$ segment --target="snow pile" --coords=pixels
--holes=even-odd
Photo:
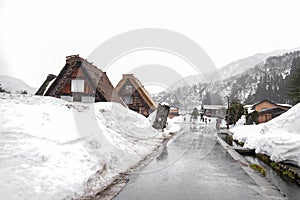
[[[236,122],[235,126],[241,126],[246,124],[246,120],[245,115],[242,115],[240,119]]]
[[[221,119],[221,122],[220,127],[223,128],[227,128],[227,123],[225,119]]]
[[[181,130],[181,126],[178,124],[176,123],[182,123],[183,121],[183,116],[174,116],[176,117],[171,118],[173,119],[167,118],[167,127],[163,130],[164,132],[163,136],[168,136],[168,134],[176,133],[177,132]],[[152,125],[155,120],[155,119],[157,112],[158,111],[156,111],[152,112],[148,117],[148,120],[151,125]]]
[[[180,115],[181,116],[176,116],[172,118],[173,119],[168,118],[168,123],[170,121],[174,123],[181,123],[185,120],[183,120],[184,117]]]
[[[148,120],[150,124],[153,124],[155,120],[157,112],[157,110],[155,110],[155,111],[151,113],[148,117]]]
[[[240,141],[239,142],[245,143],[245,145],[250,145],[249,141],[252,139],[254,139],[260,137],[261,135],[260,131],[264,125],[265,124],[259,124],[257,125],[252,125],[236,126],[230,129],[230,130],[233,134],[234,132],[233,139]]]
[[[270,156],[271,160],[278,162],[282,162],[291,163],[296,165],[300,167],[300,104],[297,104],[288,111],[266,123],[257,125],[252,125],[240,126],[232,128],[231,131],[234,133],[233,138],[241,142],[245,143],[244,147],[249,148],[256,149],[256,153],[260,153],[265,154]]]
[[[174,117],[172,119],[168,118],[167,119],[167,126],[164,130],[164,132],[168,134],[172,134],[177,132],[181,130],[181,126],[178,124],[176,123],[181,122],[182,122],[183,118],[182,120],[182,116],[178,116]]]
[[[6,199],[56,199],[71,198],[76,192],[78,196],[83,192],[93,194],[95,188],[103,187],[119,173],[124,171],[133,166],[147,154],[151,153],[161,142],[161,134],[152,128],[148,120],[143,116],[128,110],[119,104],[111,103],[82,104],[70,103],[56,98],[21,95],[13,95],[0,93],[0,188],[1,198]]]

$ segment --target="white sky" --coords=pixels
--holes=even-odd
[[[49,73],[58,74],[64,65],[66,55],[79,54],[84,58],[88,57],[91,52],[104,41],[120,33],[140,28],[160,28],[172,30],[185,35],[199,44],[211,58],[217,67],[223,66],[232,61],[261,52],[267,52],[279,49],[286,49],[300,47],[300,40],[299,15],[300,1],[284,1],[266,0],[262,1],[254,0],[249,1],[231,0],[189,1],[161,0],[143,1],[139,0],[131,1],[116,0],[102,1],[65,1],[53,0],[49,1],[31,0],[22,1],[10,0],[0,0],[0,23],[1,27],[0,36],[0,74],[10,75],[23,80],[33,87],[39,87]],[[134,61],[129,57],[114,63],[115,67],[122,66],[125,71],[119,70],[120,74],[127,72],[126,67],[137,65],[169,63],[158,59],[161,55],[151,55],[149,60],[145,59],[143,63]],[[176,61],[178,65],[182,65],[181,61]]]

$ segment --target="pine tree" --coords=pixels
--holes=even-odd
[[[211,105],[212,103],[212,101],[210,93],[207,91],[204,97],[203,101],[204,105]]]
[[[242,104],[241,104],[239,100],[233,99],[235,100],[231,100],[231,101],[229,109],[229,124],[233,124],[235,125],[236,123],[241,117],[244,113],[244,109]]]
[[[0,83],[0,92],[9,93],[9,92],[2,88],[2,85]]]
[[[197,119],[199,115],[199,112],[197,108],[196,107],[192,110],[194,111],[190,114],[193,116],[193,119]]]
[[[300,102],[300,57],[297,57],[293,59],[291,69],[290,75],[289,75],[287,87],[288,91],[287,96],[291,99],[292,103],[291,101],[292,104],[296,104]]]

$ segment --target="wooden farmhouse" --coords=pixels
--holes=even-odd
[[[124,104],[119,95],[115,91],[114,93],[114,88],[106,74],[91,63],[77,55],[67,56],[65,65],[57,77],[54,75],[49,75],[37,92],[36,95],[50,96],[63,99],[68,101],[72,101],[88,103],[99,102],[115,102],[119,103]]]
[[[172,106],[171,108],[170,106],[169,115],[168,113],[168,118],[172,119],[174,117],[179,116],[179,108],[177,107]]]
[[[283,104],[279,104],[272,102],[268,100],[264,100],[262,101],[252,105],[245,106],[245,108],[248,108],[248,114],[249,112],[253,111],[257,111],[259,115],[258,116],[258,121],[259,123],[263,123],[269,121],[274,118],[280,115],[288,110],[292,107],[291,105]],[[250,111],[249,110],[250,108]]]
[[[222,105],[203,105],[204,115],[208,117],[225,117],[226,113],[226,106]],[[199,108],[200,110],[202,109],[200,108]]]
[[[156,108],[156,104],[155,103],[139,80],[132,74],[123,74],[123,76],[122,80],[118,83],[116,87],[116,91],[120,96],[128,107],[132,110],[141,114],[147,117],[152,112],[157,109]]]

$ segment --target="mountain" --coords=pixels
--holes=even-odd
[[[279,56],[289,52],[292,52],[300,50],[300,48],[296,48],[292,49],[277,50],[267,53],[258,53],[254,55],[241,59],[232,62],[220,68],[216,71],[212,71],[211,73],[204,74],[203,76],[199,75],[191,75],[187,77],[186,77],[181,81],[179,81],[170,88],[174,89],[177,87],[181,87],[181,86],[189,84],[190,85],[195,83],[204,82],[212,82],[216,81],[225,80],[229,78],[243,73],[249,69],[254,67],[260,64],[263,65],[268,57],[277,56]]]
[[[25,91],[29,94],[34,94],[36,90],[36,88],[33,88],[28,85],[23,81],[19,79],[8,76],[2,75],[0,75],[0,82],[1,88],[5,90],[6,91],[13,93],[21,93]]]
[[[291,65],[294,58],[300,56],[300,51],[295,51],[290,53],[286,53],[282,55],[272,56],[265,58],[266,55],[257,54],[256,56],[244,59],[234,62],[236,65],[232,64],[226,65],[229,66],[228,72],[229,71],[234,69],[239,72],[233,73],[230,77],[213,81],[201,82],[196,83],[174,88],[171,90],[165,91],[152,96],[158,102],[167,102],[172,105],[177,106],[183,109],[190,109],[203,103],[206,104],[224,104],[227,102],[227,98],[232,99],[237,99],[244,103],[251,104],[266,99],[279,103],[290,103],[290,100],[287,96],[287,80],[290,75]],[[241,67],[235,68],[238,64],[244,63]],[[259,59],[266,59],[261,63]],[[253,67],[249,64],[254,62]],[[227,76],[224,72],[223,77]],[[220,73],[225,70],[225,67]]]
[[[219,78],[222,80],[224,80],[236,75],[241,74],[248,70],[249,69],[254,67],[259,64],[263,64],[266,60],[268,58],[274,56],[279,56],[289,52],[293,52],[299,50],[300,50],[300,48],[295,48],[297,49],[281,50],[277,50],[267,53],[259,53],[249,57],[232,62],[225,66],[219,69]]]

